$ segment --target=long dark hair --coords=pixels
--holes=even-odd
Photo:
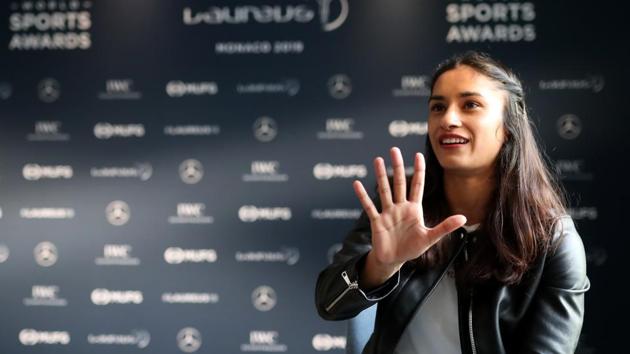
[[[432,78],[431,89],[442,74],[462,65],[468,66],[498,83],[499,87],[507,93],[504,111],[504,128],[507,133],[505,142],[500,150],[496,165],[496,184],[486,217],[482,223],[483,237],[479,237],[477,241],[481,246],[466,267],[466,279],[476,282],[492,279],[508,284],[518,284],[534,260],[550,246],[555,225],[558,218],[566,214],[565,194],[555,175],[551,173],[536,140],[533,124],[529,117],[521,82],[511,70],[487,54],[473,51],[452,57],[439,65]],[[427,137],[425,154],[426,158],[426,178],[424,204],[425,218],[428,225],[434,225],[450,215],[444,193],[443,172]],[[434,263],[442,259],[447,251],[446,241],[429,250],[421,261]]]

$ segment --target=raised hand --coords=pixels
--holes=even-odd
[[[394,147],[390,151],[393,169],[393,194],[390,187],[383,158],[377,157],[374,162],[380,200],[382,208],[380,214],[360,181],[354,181],[353,187],[370,221],[372,236],[372,249],[368,255],[360,279],[362,286],[370,288],[381,284],[397,271],[407,261],[412,260],[420,256],[443,237],[465,224],[466,218],[462,215],[452,215],[433,228],[426,227],[424,222],[422,204],[425,175],[425,162],[422,154],[416,153],[414,159],[414,170],[408,199],[406,191],[406,182],[404,164],[400,150]]]

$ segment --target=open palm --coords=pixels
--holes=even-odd
[[[380,214],[360,181],[355,181],[353,187],[369,219],[372,233],[372,253],[378,263],[388,267],[399,269],[405,262],[419,257],[443,237],[465,224],[466,218],[462,215],[452,215],[433,228],[425,227],[422,204],[425,174],[425,162],[422,154],[416,153],[414,160],[414,170],[408,198],[406,191],[406,182],[404,165],[402,155],[398,148],[392,148],[390,152],[393,169],[393,194],[388,180],[384,161],[381,157],[375,158],[374,165],[378,186],[378,192],[381,202]]]

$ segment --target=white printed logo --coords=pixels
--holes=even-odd
[[[265,312],[270,310],[274,308],[277,302],[277,296],[273,288],[266,286],[260,286],[253,291],[252,296],[252,301],[254,306],[257,310]]]
[[[201,347],[202,343],[202,338],[200,332],[196,329],[191,327],[187,327],[180,330],[177,335],[177,343],[180,350],[187,353],[191,353],[197,351]]]
[[[152,175],[153,171],[151,163],[138,163],[134,166],[128,167],[94,167],[90,169],[90,173],[91,177],[98,178],[137,178],[142,181],[146,181],[150,179]]]
[[[205,136],[218,135],[220,132],[220,126],[216,125],[168,125],[164,127],[164,135],[171,136]]]
[[[139,99],[143,96],[141,93],[133,89],[134,81],[131,79],[111,79],[105,81],[105,91],[99,93],[98,97],[102,100],[114,100],[119,99],[126,100]]]
[[[141,304],[143,301],[143,295],[141,291],[129,290],[110,290],[101,288],[97,288],[92,291],[91,296],[91,301],[96,305],[103,306],[113,304]]]
[[[347,219],[354,220],[358,219],[361,214],[361,209],[313,209],[310,216],[314,219]]]
[[[58,253],[57,249],[53,243],[45,241],[40,243],[35,247],[34,252],[34,256],[37,263],[41,266],[45,267],[49,267],[53,265],[57,262],[58,258]]]
[[[70,336],[69,332],[65,331],[38,331],[34,329],[22,329],[19,333],[19,339],[20,343],[26,346],[32,346],[40,344],[57,345],[68,345],[70,342]]]
[[[300,82],[296,79],[287,79],[277,82],[264,82],[242,83],[238,83],[236,86],[237,93],[242,94],[285,94],[291,97],[297,95],[300,89]]]
[[[142,349],[147,347],[150,343],[151,337],[149,332],[145,330],[133,330],[131,334],[88,334],[87,339],[88,344],[102,345],[132,345]]]
[[[169,216],[168,221],[171,224],[208,224],[214,221],[213,217],[205,215],[205,209],[206,207],[204,203],[177,203],[177,216]]]
[[[8,260],[10,253],[9,249],[6,245],[2,244],[0,244],[0,264],[5,262]]]
[[[128,204],[124,201],[116,200],[118,201],[113,201],[107,205],[106,210],[106,217],[109,223],[115,226],[120,226],[125,224],[129,221],[130,217],[130,209]]]
[[[246,24],[252,22],[260,24],[274,23],[272,24],[300,23],[304,24],[312,22],[316,16],[316,10],[307,5],[273,5],[257,6],[253,5],[232,7],[224,6],[215,6],[209,7],[207,11],[194,12],[192,8],[184,7],[182,17],[183,23],[190,26],[202,24],[213,25],[232,24]],[[333,31],[341,27],[345,22],[349,14],[349,4],[348,0],[335,0],[339,5],[333,8],[331,5],[334,0],[316,0],[319,4],[319,9],[321,27],[323,31],[328,32]],[[334,16],[332,9],[339,13]]]
[[[339,0],[340,10],[338,16],[333,19],[331,17],[331,4],[333,0],[318,0],[320,7],[320,17],[323,30],[328,32],[333,31],[337,29],[343,25],[347,18],[349,13],[349,7],[348,0]]]
[[[23,168],[23,177],[27,180],[32,181],[36,181],[43,178],[52,179],[69,179],[73,177],[73,170],[71,166],[65,165],[58,165],[44,166],[36,164],[26,164]]]
[[[278,129],[276,122],[272,118],[268,117],[261,117],[255,121],[253,127],[255,136],[259,141],[264,142],[269,142],[273,140],[277,135]]]
[[[203,178],[204,172],[203,165],[198,160],[192,159],[187,159],[181,163],[179,167],[179,171],[180,177],[183,182],[187,184],[195,184],[199,182]]]
[[[58,295],[59,291],[59,287],[55,285],[33,285],[31,293],[31,298],[27,298],[23,299],[24,306],[51,306],[62,307],[67,305],[67,300],[59,297]]]
[[[8,82],[0,82],[0,100],[6,100],[10,98],[12,94],[12,85]]]
[[[101,139],[109,139],[115,137],[128,138],[135,137],[140,138],[145,135],[145,128],[143,124],[113,124],[105,122],[101,122],[96,124],[93,131],[96,138]]]
[[[61,127],[62,123],[59,121],[38,121],[34,123],[34,133],[31,133],[26,136],[27,141],[66,141],[70,140],[70,135],[61,131]]]
[[[70,208],[20,208],[20,217],[26,219],[70,219],[74,218],[75,214],[74,209]]]
[[[140,259],[131,256],[132,246],[127,244],[105,244],[103,251],[103,256],[95,259],[95,264],[102,266],[116,265],[125,266],[136,266],[140,264]]]
[[[51,78],[47,78],[39,82],[38,87],[38,96],[40,100],[47,103],[51,103],[55,101],[60,97],[61,91],[59,82],[56,80]]]
[[[292,248],[287,247],[278,252],[262,251],[237,251],[235,255],[236,262],[281,262],[286,263],[289,265],[295,265],[298,261],[300,257],[299,249],[291,247]]]
[[[202,304],[217,303],[219,300],[219,295],[216,293],[163,293],[161,297],[162,302],[172,304]]]
[[[251,205],[247,205],[240,207],[238,213],[240,221],[247,222],[253,222],[261,220],[282,220],[286,221],[290,220],[292,216],[291,209],[287,207],[258,207]]]
[[[396,137],[405,137],[409,135],[426,135],[428,131],[428,122],[410,122],[402,120],[396,120],[391,122],[388,129],[391,136]]]
[[[287,174],[283,174],[279,173],[279,169],[280,163],[277,161],[252,161],[250,167],[250,174],[244,174],[241,179],[245,182],[286,182],[289,178]]]
[[[177,247],[170,247],[165,250],[164,254],[164,258],[166,262],[170,264],[193,263],[212,263],[216,262],[218,257],[216,250],[212,249],[184,249]]]
[[[201,96],[202,95],[216,95],[218,92],[218,87],[216,82],[187,82],[187,83],[180,81],[169,81],[166,86],[166,92],[169,97],[173,97],[178,98],[187,95]]]
[[[394,97],[407,97],[428,96],[430,93],[429,80],[431,79],[425,75],[406,75],[401,77],[401,83],[400,88],[394,89],[393,94]]]
[[[287,352],[287,345],[279,343],[279,332],[275,331],[250,331],[249,336],[249,344],[241,344],[241,351],[246,352]]]
[[[327,139],[363,139],[363,132],[358,131],[354,131],[353,127],[355,122],[353,118],[331,118],[326,120],[325,131],[317,132],[317,138],[322,140]]]
[[[347,341],[345,336],[332,336],[328,334],[318,334],[313,337],[312,342],[313,348],[318,351],[328,351],[338,349],[342,350],[346,348],[346,341]]]
[[[338,74],[331,77],[328,82],[328,87],[330,95],[334,98],[338,99],[342,99],[346,98],[351,94],[352,90],[352,86],[350,78],[346,75],[342,74]]]
[[[316,179],[321,180],[328,180],[332,178],[363,178],[367,176],[367,169],[365,165],[332,165],[328,163],[319,163],[314,166],[313,170],[313,174]]]
[[[582,124],[580,119],[576,115],[570,114],[565,114],[559,118],[557,124],[558,132],[561,137],[565,139],[570,140],[577,138],[580,134],[582,130]]]

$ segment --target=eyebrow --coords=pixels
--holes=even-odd
[[[463,97],[478,96],[483,97],[483,95],[477,92],[468,91],[464,91],[459,94],[459,97]],[[444,101],[445,99],[445,97],[440,95],[434,95],[429,97],[428,101],[435,100]]]

